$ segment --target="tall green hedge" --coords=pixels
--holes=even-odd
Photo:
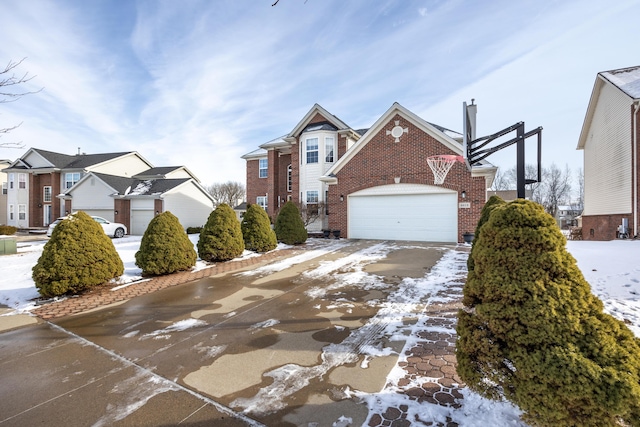
[[[241,255],[245,248],[240,224],[233,209],[229,205],[222,203],[209,216],[207,222],[201,231],[197,247],[200,258],[205,261],[228,261]]]
[[[275,233],[271,227],[270,220],[265,210],[257,204],[252,204],[248,206],[241,223],[241,229],[246,249],[257,252],[266,252],[277,248],[277,241]]]
[[[538,204],[523,199],[494,207],[474,244],[474,274],[468,277],[464,290],[475,296],[458,314],[457,345],[458,374],[470,387],[488,397],[497,398],[505,397],[519,406],[524,412],[524,420],[536,426],[606,426],[640,426],[640,342],[624,324],[603,312],[603,304],[591,292],[573,257],[565,249],[566,242],[554,219]]]
[[[136,265],[142,269],[144,275],[162,275],[190,269],[196,264],[197,255],[193,245],[177,217],[168,210],[152,218],[142,238],[139,250],[135,254]]]
[[[277,216],[275,223],[275,231],[278,241],[291,245],[305,243],[308,237],[299,209],[293,202],[287,201],[283,206]]]
[[[124,266],[111,240],[105,233],[101,226],[88,215],[81,210],[57,224],[38,261],[32,270],[32,277],[40,294],[46,297],[50,297],[78,293],[94,286],[102,284],[124,274]]]

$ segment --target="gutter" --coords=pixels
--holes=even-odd
[[[633,184],[634,218],[634,237],[638,236],[638,165],[638,121],[637,119],[640,108],[640,100],[637,100],[634,102],[635,106],[633,116],[633,158],[635,163],[633,166],[634,175],[633,179],[634,185]]]

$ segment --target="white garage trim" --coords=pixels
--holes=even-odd
[[[458,195],[455,191],[435,186],[416,184],[393,184],[361,190],[348,196],[348,237],[358,239],[396,240],[445,242],[458,242],[458,218],[457,205]]]

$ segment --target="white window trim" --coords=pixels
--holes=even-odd
[[[18,207],[18,220],[22,221],[26,220],[26,204],[19,204]]]
[[[43,201],[44,203],[48,203],[52,202],[52,186],[44,186],[43,189]],[[48,193],[48,198],[47,195],[47,189],[49,190]]]
[[[320,157],[319,148],[319,139],[318,137],[314,137],[312,138],[306,138],[305,141],[305,159],[307,164],[318,164],[319,162]],[[314,162],[309,162],[309,154],[312,154],[310,153],[315,153],[316,161]],[[315,140],[315,149],[311,150],[309,150],[309,141],[312,141]]]
[[[257,196],[256,199],[256,204],[257,204],[263,208],[266,212],[268,205],[268,201],[267,196]],[[264,203],[261,203],[261,201],[264,201]]]
[[[75,172],[71,173],[65,173],[65,189],[69,189],[75,185],[80,179],[80,173],[78,172]],[[76,181],[75,178],[76,174],[78,178]],[[69,176],[71,176],[71,179],[69,179]],[[67,184],[71,183],[71,185]]]
[[[259,167],[258,172],[259,170],[259,175],[258,173],[259,178],[267,178],[268,176],[268,159],[259,159],[258,161]],[[264,168],[263,165],[263,161],[264,163]],[[263,173],[264,170],[264,175]]]
[[[15,174],[13,173],[9,173],[9,189],[14,189]]]
[[[306,193],[306,203],[309,204],[317,204],[319,201],[319,191],[315,190],[307,190]],[[315,198],[315,200],[310,200],[310,195],[312,195],[312,193],[315,193],[315,197],[311,197],[311,198]]]
[[[9,207],[9,220],[14,220],[15,208],[16,207],[12,204],[10,204]]]
[[[26,189],[26,184],[27,180],[26,175],[27,174],[21,173],[19,174],[18,175],[18,181],[19,183],[18,188],[21,189]]]
[[[288,192],[292,192],[293,177],[292,172],[292,166],[290,163],[287,168],[287,190]]]
[[[334,163],[336,158],[336,153],[335,138],[331,136],[332,137],[325,137],[325,153],[324,160],[325,158],[325,163]],[[328,157],[330,151],[331,153],[331,160],[328,160]],[[331,148],[331,150],[329,150],[329,145]]]

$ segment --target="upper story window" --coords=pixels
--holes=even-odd
[[[268,159],[259,159],[259,178],[266,178],[268,174]]]
[[[19,185],[18,188],[21,189],[26,189],[26,174],[20,173],[22,174],[18,174]]]
[[[13,173],[9,173],[9,189],[14,189],[14,185],[15,175]]]
[[[290,163],[287,168],[287,191],[290,192],[292,191],[292,185],[293,181],[292,174],[292,166]]]
[[[66,173],[65,176],[65,189],[69,189],[70,188],[77,183],[80,179],[80,174],[81,173],[78,172],[74,173]]]
[[[43,189],[43,201],[46,202],[51,202],[52,200],[52,187],[50,186],[44,186]]]
[[[258,204],[260,206],[265,210],[267,210],[267,197],[265,196],[258,196],[256,199],[256,204]]]
[[[325,162],[330,163],[334,162],[334,155],[335,145],[334,138],[332,137],[326,137],[325,140]]]
[[[318,138],[310,138],[306,140],[306,154],[307,164],[318,163]]]

